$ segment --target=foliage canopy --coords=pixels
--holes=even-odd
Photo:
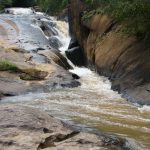
[[[113,17],[118,22],[123,22],[124,25],[122,29],[121,30],[126,33],[133,35],[135,35],[138,37],[149,41],[150,39],[150,1],[148,0],[85,0],[89,7],[89,9],[90,11],[84,13],[83,18],[84,19],[88,19],[94,15],[97,14],[108,14],[108,15]]]
[[[121,22],[123,22],[124,26],[122,30],[123,31],[130,34],[135,35],[143,39],[150,39],[150,0],[83,0],[86,4],[87,2],[88,10],[90,11],[85,12],[83,16],[83,19],[88,19],[94,15],[97,14],[107,14],[113,17],[116,21]],[[68,2],[68,0],[0,0],[0,9],[2,9],[6,7],[13,6],[18,7],[16,6],[23,7],[30,7],[36,5],[40,7],[41,9],[47,13],[54,14],[56,14],[60,12],[67,6]]]

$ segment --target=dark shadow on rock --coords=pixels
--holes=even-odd
[[[78,42],[76,38],[71,38],[68,48],[69,49],[71,49],[75,47],[79,46]]]
[[[69,49],[65,52],[68,59],[75,65],[80,66],[84,66],[84,61],[83,50],[78,46],[76,47],[72,47],[74,48]]]
[[[80,77],[76,74],[72,73],[73,80],[74,79],[80,79]]]

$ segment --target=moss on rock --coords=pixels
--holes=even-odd
[[[25,69],[21,71],[24,72],[20,75],[20,79],[25,80],[44,80],[48,74],[47,72],[35,69],[36,68],[28,68],[30,69]]]

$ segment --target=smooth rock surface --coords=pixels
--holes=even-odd
[[[78,132],[79,131],[72,131],[71,129],[67,129],[62,123],[62,122],[55,119],[56,118],[51,117],[47,114],[36,109],[24,106],[17,105],[3,104],[0,108],[0,149],[3,150],[38,150],[42,149],[49,150],[85,150],[105,150],[110,149],[117,150],[121,150],[124,143],[120,140],[116,138],[111,138],[104,136],[99,136],[94,134]]]
[[[71,22],[70,26],[73,38],[76,37],[80,46],[84,48],[83,52],[85,60],[86,66],[87,66],[101,75],[108,77],[112,82],[112,89],[116,90],[124,95],[128,100],[144,105],[150,105],[150,95],[148,89],[147,91],[147,86],[150,82],[150,48],[149,43],[142,41],[136,37],[125,34],[119,31],[123,24],[117,23],[114,19],[109,16],[104,14],[102,16],[101,14],[92,16],[89,20],[82,20],[81,15],[86,9],[85,1],[77,0],[75,1],[70,1],[69,13],[70,19],[69,21]],[[75,57],[79,55],[77,54]]]
[[[60,66],[67,70],[70,69],[72,69],[72,65],[71,67],[69,63],[68,63],[66,58],[57,50],[51,50],[53,49],[49,50],[46,50],[38,52],[39,54],[45,56],[49,61],[49,62],[53,61]]]
[[[29,53],[24,53],[24,51],[15,46],[9,46],[9,43],[5,42],[7,43],[0,44],[1,45],[0,50],[0,59],[5,59],[14,64],[20,69],[20,72],[16,73],[17,72],[4,71],[0,71],[0,99],[3,97],[7,96],[11,96],[29,93],[30,92],[35,92],[39,91],[43,92],[43,91],[47,92],[53,89],[57,88],[72,87],[76,87],[80,85],[79,81],[76,81],[74,77],[67,69],[71,69],[71,67],[68,63],[65,57],[62,56],[58,51],[54,52],[47,50],[39,52],[41,56],[42,54],[47,60],[47,62],[40,64],[33,61],[35,60],[29,59],[32,55]]]

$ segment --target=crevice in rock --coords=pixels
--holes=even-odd
[[[71,133],[66,135],[60,134],[58,134],[52,135],[46,138],[44,142],[40,143],[37,149],[37,150],[44,149],[50,147],[55,147],[55,142],[60,142],[66,140],[75,136],[81,132],[75,131],[71,132]]]
[[[146,89],[148,90],[145,91],[150,92],[150,90]]]
[[[0,144],[5,146],[9,146],[16,145],[15,141],[11,140],[12,141],[0,141]]]
[[[53,133],[53,131],[46,128],[43,128],[43,132],[46,134],[47,133]]]

